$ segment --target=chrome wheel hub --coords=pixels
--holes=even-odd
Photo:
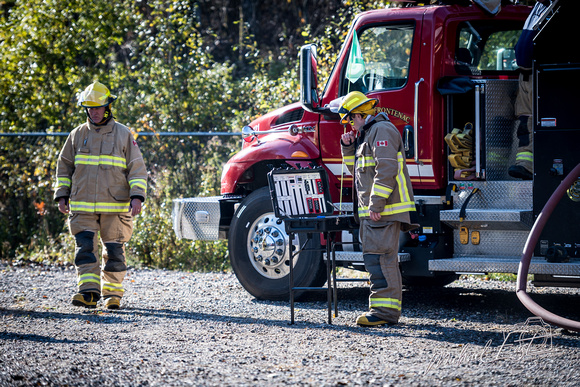
[[[289,238],[285,231],[284,225],[283,221],[275,217],[273,213],[265,213],[254,222],[248,235],[248,253],[251,262],[255,269],[262,275],[267,278],[274,279],[278,279],[285,276],[289,273],[290,251]],[[296,241],[293,249],[297,249],[298,244]],[[298,257],[293,260],[295,266]]]

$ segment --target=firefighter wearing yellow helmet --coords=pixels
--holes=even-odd
[[[344,162],[354,178],[354,184],[356,189],[355,212],[360,221],[360,236],[362,244],[365,267],[370,274],[371,290],[369,301],[369,311],[359,316],[356,321],[361,326],[372,326],[397,323],[401,314],[402,290],[402,281],[398,263],[399,231],[408,231],[419,226],[410,218],[415,212],[414,197],[404,155],[404,150],[401,135],[384,112],[374,116],[374,108],[378,101],[367,97],[362,93],[354,91],[348,94],[342,99],[338,112],[343,124],[350,124],[353,130],[342,135],[341,140],[341,148]]]
[[[76,243],[75,262],[78,278],[78,291],[72,298],[72,305],[95,309],[100,298],[104,298],[104,307],[108,309],[118,309],[124,292],[123,281],[127,270],[124,245],[131,238],[133,229],[133,217],[139,214],[146,197],[147,181],[147,172],[141,152],[129,129],[115,120],[111,113],[110,105],[116,98],[103,83],[95,82],[80,93],[78,104],[86,109],[87,121],[71,131],[58,157],[54,198],[61,212],[69,215],[68,224]],[[103,244],[102,265],[98,257],[99,242]]]
[[[377,99],[370,99],[361,92],[357,91],[353,91],[346,95],[343,100],[338,111],[341,118],[341,124],[348,124],[350,119],[351,115],[356,113],[360,113],[366,116],[374,114],[374,108],[378,101]]]
[[[108,88],[103,84],[97,81],[88,86],[79,96],[78,105],[84,107],[88,118],[94,125],[104,125],[112,118],[113,118],[110,105],[117,99],[117,96],[111,94]],[[97,122],[94,121],[89,113],[92,112],[88,109],[102,108],[100,107],[105,107],[103,116],[101,120]]]

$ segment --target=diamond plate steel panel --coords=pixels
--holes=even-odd
[[[336,256],[335,257],[336,261],[357,262],[364,262],[363,256],[363,252],[355,252],[335,251]],[[398,262],[406,262],[411,260],[411,255],[408,253],[398,253]],[[324,258],[326,261],[326,253],[324,253]]]
[[[454,193],[453,198],[453,208],[459,210],[471,192],[473,188],[477,188],[481,191],[477,193],[469,200],[468,209],[506,209],[511,210],[515,209],[526,210],[532,210],[533,206],[532,187],[532,181],[451,181],[458,186],[458,192]]]
[[[353,203],[351,202],[344,202],[340,203],[333,203],[334,208],[336,211],[349,212],[353,212]]]
[[[531,211],[525,210],[505,210],[501,209],[487,210],[467,210],[464,221],[460,221],[460,209],[454,210],[446,210],[440,212],[440,220],[454,228],[458,228],[464,226],[471,229],[502,230],[519,230],[530,231],[533,224],[533,215]]]
[[[219,200],[222,196],[215,196],[217,197],[173,199],[172,219],[174,231],[179,239],[206,240],[219,240],[220,207]]]
[[[459,230],[454,230],[454,257],[478,256],[521,256],[524,246],[529,234],[529,231],[509,231],[485,230],[479,229],[480,235],[480,245],[474,245],[470,243],[464,245],[460,243]]]
[[[518,84],[518,80],[481,80],[474,83],[482,85],[483,124],[485,172],[486,181],[515,180],[508,175],[507,171],[510,165],[514,164],[517,147],[516,129],[518,124],[514,112],[514,107]]]
[[[432,260],[429,261],[429,270],[434,271],[445,271],[471,273],[510,273],[517,274],[521,257],[517,257],[474,257],[450,259]],[[567,276],[580,276],[580,260],[576,259],[566,263],[548,263],[545,259],[536,257],[531,260],[529,270],[529,274],[549,274]]]

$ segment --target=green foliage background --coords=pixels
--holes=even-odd
[[[240,147],[240,137],[182,137],[138,136],[139,132],[235,132],[262,113],[298,100],[297,54],[302,43],[317,43],[323,86],[355,13],[383,6],[388,2],[370,0],[316,0],[309,2],[293,0],[188,0],[0,0],[0,129],[1,133],[48,132],[67,133],[86,119],[83,111],[76,106],[76,94],[96,79],[103,82],[119,97],[112,107],[115,118],[135,132],[150,173],[149,196],[143,214],[136,218],[135,232],[126,252],[131,264],[191,270],[223,270],[228,268],[225,242],[195,242],[176,239],[171,224],[172,198],[219,195],[221,167]],[[63,216],[52,202],[55,162],[66,137],[0,137],[0,259],[11,263],[34,262],[66,264],[73,260],[74,247]]]
[[[136,219],[135,232],[126,252],[131,263],[194,270],[222,270],[227,268],[226,243],[176,240],[171,223],[172,198],[218,195],[222,165],[240,146],[240,137],[138,137],[139,132],[234,132],[261,114],[296,100],[298,92],[297,53],[300,45],[311,40],[312,26],[307,21],[315,22],[317,35],[333,37],[321,40],[323,64],[328,65],[350,23],[350,13],[365,7],[357,2],[319,1],[307,8],[300,2],[124,0],[27,0],[0,2],[0,132],[68,132],[85,120],[84,112],[76,106],[76,94],[94,80],[102,81],[119,97],[113,107],[115,118],[135,131],[150,173],[149,194],[144,213]],[[0,137],[0,249],[2,261],[19,262],[72,263],[74,247],[63,216],[52,202],[55,162],[66,137]],[[270,26],[260,22],[267,13]],[[367,1],[366,7],[377,5]]]

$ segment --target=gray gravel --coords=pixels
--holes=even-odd
[[[231,273],[192,273],[156,270],[129,270],[123,309],[109,312],[100,307],[91,312],[68,304],[75,289],[75,270],[58,268],[15,268],[3,266],[0,270],[0,385],[116,385],[129,386],[152,385],[306,385],[310,386],[369,385],[457,386],[474,385],[520,386],[524,385],[575,386],[580,384],[580,335],[536,324],[520,327],[531,314],[519,303],[513,290],[514,284],[469,278],[440,289],[405,289],[402,323],[394,327],[362,328],[354,323],[356,316],[367,308],[367,284],[354,282],[340,283],[339,314],[330,326],[326,322],[325,294],[317,293],[297,305],[295,325],[289,325],[290,311],[288,302],[257,301],[244,290]],[[539,303],[569,318],[580,320],[578,289],[544,288],[531,290]]]

